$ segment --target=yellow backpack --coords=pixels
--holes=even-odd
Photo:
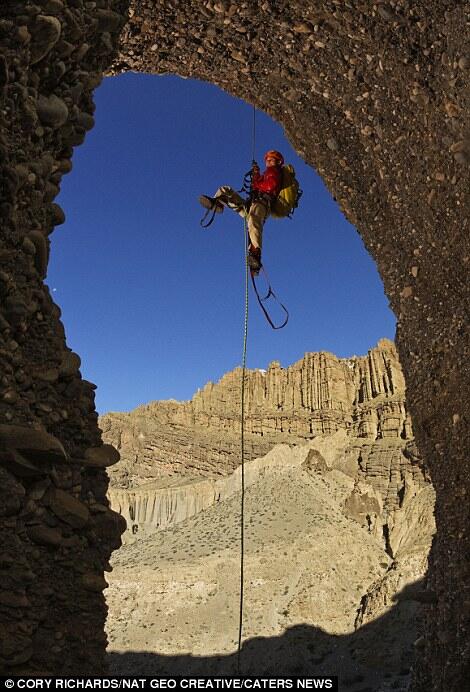
[[[275,218],[283,218],[288,217],[290,218],[298,205],[302,192],[295,176],[295,171],[292,165],[288,164],[282,167],[282,179],[281,190],[278,196],[271,206],[271,216]]]

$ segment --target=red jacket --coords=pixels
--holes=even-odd
[[[274,198],[276,198],[281,190],[282,178],[282,170],[280,166],[269,166],[263,174],[258,173],[253,175],[252,182],[252,189],[264,193],[268,194]]]

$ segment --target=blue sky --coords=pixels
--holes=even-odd
[[[73,155],[73,171],[63,179],[59,202],[66,213],[66,223],[54,231],[47,283],[61,309],[69,346],[82,356],[82,375],[98,385],[96,401],[99,412],[126,410],[155,399],[189,399],[199,387],[241,364],[244,314],[244,240],[242,219],[226,209],[206,231],[198,225],[203,212],[197,200],[201,193],[212,194],[221,183],[239,188],[252,159],[252,107],[206,83],[174,77],[129,74],[104,80],[96,92],[96,125]],[[273,332],[250,294],[247,367],[264,369],[273,359],[288,367],[307,351],[329,350],[341,357],[364,354],[382,337],[394,338],[395,324],[376,267],[354,227],[345,220],[319,176],[294,153],[280,126],[259,110],[256,114],[256,157],[261,164],[265,150],[273,148],[283,151],[286,160],[294,165],[304,193],[293,220],[267,220],[264,233],[263,259],[276,293],[288,308],[291,317],[286,328]]]

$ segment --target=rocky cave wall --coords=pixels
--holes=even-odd
[[[105,632],[104,575],[112,549],[119,548],[124,519],[110,509],[106,496],[108,482],[105,467],[120,457],[114,449],[102,445],[94,404],[94,385],[81,379],[79,357],[67,348],[59,311],[43,281],[47,271],[50,232],[64,220],[64,213],[54,200],[59,191],[61,177],[70,170],[73,147],[82,143],[94,120],[92,94],[110,60],[113,42],[124,21],[125,3],[98,2],[92,12],[80,1],[7,2],[0,7],[0,258],[0,523],[1,541],[0,582],[0,668],[3,673],[104,673]]]
[[[414,678],[414,690],[462,690],[469,675],[470,571],[468,433],[468,211],[470,144],[469,119],[469,6],[465,0],[311,1],[262,0],[258,2],[134,0],[126,23],[127,0],[5,0],[0,10],[0,257],[0,359],[1,365],[0,422],[2,570],[0,656],[1,668],[10,672],[100,672],[104,670],[104,573],[110,551],[119,544],[120,520],[107,507],[105,466],[117,460],[111,448],[101,446],[93,400],[93,386],[81,378],[78,358],[67,348],[59,311],[44,284],[51,231],[65,219],[55,201],[62,175],[70,171],[73,147],[82,143],[93,122],[92,93],[105,71],[168,72],[207,80],[266,111],[283,125],[297,151],[319,172],[375,260],[397,320],[397,345],[408,388],[407,398],[420,451],[429,466],[436,491],[437,534],[431,553],[428,587],[437,598],[425,608],[425,636]]]

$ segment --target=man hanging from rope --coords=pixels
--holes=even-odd
[[[275,150],[269,150],[264,157],[266,169],[262,174],[258,165],[254,160],[251,171],[251,182],[249,198],[245,201],[232,187],[226,185],[219,188],[213,197],[203,195],[198,199],[204,208],[222,213],[225,205],[243,216],[247,215],[248,234],[249,232],[248,264],[253,274],[257,274],[261,267],[261,257],[263,226],[270,213],[272,205],[280,193],[282,182],[282,168],[284,161],[282,154]]]

